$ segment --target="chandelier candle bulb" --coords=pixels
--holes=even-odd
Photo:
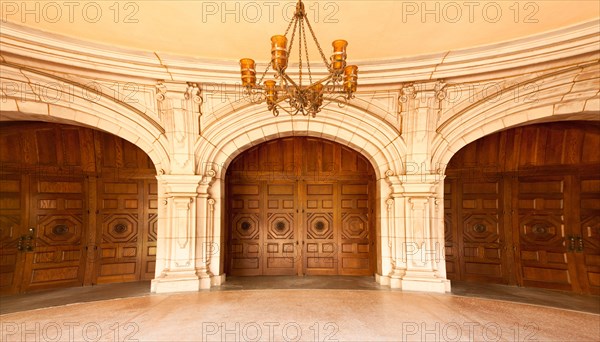
[[[274,105],[277,100],[277,94],[275,88],[276,82],[273,80],[268,80],[264,82],[266,98],[268,106],[270,107]]]
[[[333,54],[331,57],[332,65],[332,69],[338,72],[342,71],[346,65],[346,47],[348,46],[348,42],[345,40],[336,40],[332,42],[333,50]]]
[[[287,38],[282,35],[276,35],[271,37],[272,48],[271,49],[272,55],[271,59],[272,61],[272,65],[273,69],[279,72],[283,72],[287,67]]]
[[[346,66],[344,70],[344,90],[350,94],[355,92],[357,88],[357,79],[358,67],[355,65],[349,65],[351,66]]]
[[[256,80],[255,61],[249,58],[244,58],[240,60],[242,86],[246,87],[250,86],[254,86],[256,84]]]
[[[322,93],[323,89],[323,85],[320,83],[316,83],[311,87],[312,91],[313,99],[313,105],[316,105],[316,109],[322,105],[323,99],[323,95]]]

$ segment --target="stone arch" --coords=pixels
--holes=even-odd
[[[157,172],[168,172],[170,163],[166,147],[168,142],[164,134],[164,130],[160,124],[137,109],[116,99],[88,88],[82,84],[56,76],[29,69],[18,68],[7,65],[2,65],[2,75],[0,79],[3,85],[3,92],[1,97],[2,107],[0,121],[26,120],[31,121],[58,122],[68,124],[93,128],[118,136],[132,143],[141,149],[150,157],[156,168]]]
[[[197,165],[198,174],[204,174],[207,169],[213,168],[219,177],[234,158],[248,148],[269,140],[289,136],[308,136],[319,137],[346,145],[360,153],[370,161],[374,168],[378,179],[385,177],[384,173],[390,169],[397,173],[401,173],[403,169],[403,156],[406,150],[406,146],[398,131],[388,123],[367,112],[350,106],[343,108],[326,108],[314,118],[306,116],[297,116],[291,117],[282,113],[279,117],[274,117],[266,111],[263,104],[246,107],[221,118],[218,123],[204,130],[203,135],[204,140],[199,142],[196,147]]]
[[[213,230],[210,234],[218,241],[222,237],[224,227],[222,217],[226,169],[234,158],[253,146],[272,139],[290,136],[306,136],[317,137],[343,144],[353,149],[368,159],[375,171],[376,185],[376,199],[375,203],[376,227],[377,232],[387,231],[387,200],[391,191],[386,179],[386,171],[391,170],[398,174],[403,172],[403,157],[406,152],[406,146],[398,131],[388,123],[372,114],[351,106],[331,108],[326,108],[314,117],[296,116],[292,117],[282,114],[278,117],[274,117],[260,104],[239,109],[224,116],[215,124],[204,129],[202,139],[196,146],[197,174],[214,176],[208,190],[209,196],[221,202],[215,209]],[[377,255],[377,274],[385,273],[390,267],[390,259],[384,256],[388,253],[380,248]],[[222,274],[223,270],[222,264],[215,262],[210,265],[212,274]],[[378,233],[378,246],[388,246],[388,236],[382,236]]]
[[[541,76],[508,86],[497,87],[495,92],[475,103],[467,105],[457,103],[456,108],[460,108],[453,115],[438,126],[432,150],[432,164],[438,166],[443,171],[453,155],[466,145],[487,135],[509,128],[534,123],[568,120],[599,120],[600,108],[599,91],[597,85],[600,77],[600,73],[594,62],[594,65],[580,66],[545,74]],[[519,88],[519,97],[500,95]]]

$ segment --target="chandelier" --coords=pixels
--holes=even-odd
[[[298,114],[315,116],[324,105],[324,99],[329,102],[336,101],[341,105],[354,97],[357,86],[357,77],[358,67],[354,65],[346,65],[346,48],[348,44],[346,40],[336,40],[332,42],[333,52],[328,62],[316,38],[305,11],[303,2],[299,0],[296,6],[294,15],[283,35],[276,35],[271,37],[271,60],[258,82],[256,76],[255,61],[247,57],[240,60],[242,86],[244,87],[244,92],[253,103],[260,103],[266,101],[268,109],[275,116],[279,116],[279,109],[293,116]],[[308,52],[306,29],[307,27],[328,72],[327,76],[314,82]],[[295,81],[286,71],[289,58],[293,52],[294,44],[296,36],[298,41],[297,46],[299,59],[297,77]],[[274,72],[274,79],[263,80],[271,67]],[[306,60],[307,75],[303,69],[303,53]],[[293,25],[289,47],[287,36]]]

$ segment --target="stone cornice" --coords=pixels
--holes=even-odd
[[[0,39],[2,50],[2,59],[16,63],[24,63],[39,68],[46,66],[50,69],[72,73],[74,67],[85,73],[120,76],[180,82],[212,82],[230,84],[239,83],[239,68],[236,61],[226,61],[208,60],[131,50],[79,40],[45,32],[11,23],[1,23]],[[360,84],[372,86],[433,79],[440,79],[481,74],[497,71],[511,69],[597,52],[600,44],[600,35],[598,31],[599,20],[591,21],[541,34],[510,41],[467,49],[436,54],[380,61],[357,61],[360,69]],[[315,73],[323,73],[324,69],[312,68]]]

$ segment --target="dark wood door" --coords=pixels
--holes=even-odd
[[[263,275],[294,275],[298,272],[297,267],[298,262],[296,249],[300,233],[298,228],[297,219],[298,205],[297,182],[275,182],[263,183],[263,188],[266,190],[262,192],[265,196],[266,209],[263,213],[264,217],[261,218],[262,225],[262,247],[263,255],[262,259],[263,265]]]
[[[86,261],[86,254],[85,249],[87,245],[88,225],[87,199],[85,195],[87,184],[85,177],[38,177],[31,177],[29,202],[30,212],[30,224],[33,230],[27,238],[31,238],[32,251],[26,251],[21,292],[25,292],[42,289],[83,285]]]
[[[458,180],[456,184],[458,191],[456,216],[458,220],[458,227],[457,234],[461,268],[463,279],[486,282],[501,283],[508,284],[508,274],[507,270],[505,225],[502,208],[504,197],[502,179],[463,178]]]
[[[585,176],[576,178],[575,187],[575,197],[573,201],[577,209],[574,225],[576,229],[573,235],[569,238],[570,248],[574,253],[575,261],[578,268],[579,280],[582,285],[584,292],[600,295],[600,177],[595,177]]]
[[[368,182],[343,182],[339,184],[339,219],[340,233],[338,238],[339,252],[339,274],[346,275],[368,275],[372,274],[374,259],[370,257],[373,254],[374,240],[369,200],[369,193],[372,188]]]
[[[600,151],[597,147],[600,142],[600,125],[591,123],[548,123],[512,129],[485,137],[465,147],[454,156],[447,170],[444,204],[445,211],[446,263],[448,277],[453,280],[481,281],[598,294],[600,289]]]
[[[4,174],[0,176],[0,294],[4,295],[18,292],[20,289],[23,269],[24,255],[29,244],[25,239],[30,235],[28,231],[29,225],[27,201],[26,195],[28,192],[28,177],[16,174],[12,174],[6,175]]]
[[[261,193],[261,184],[257,182],[252,183],[249,182],[240,184],[232,184],[228,187],[229,201],[228,211],[229,215],[228,221],[230,226],[229,233],[229,271],[231,275],[239,275],[243,276],[260,275],[263,273],[263,265],[261,254],[263,229],[261,229],[261,209],[264,205],[260,195]]]
[[[575,233],[572,225],[568,224],[572,217],[568,217],[569,209],[574,203],[569,202],[573,186],[571,177],[555,176],[557,177],[518,177],[512,186],[516,189],[513,206],[515,212],[513,216],[513,226],[519,230],[515,237],[515,243],[520,282],[524,286],[530,286],[566,290],[581,291],[577,277],[577,273],[570,245],[569,238]]]
[[[266,143],[249,150],[232,162],[227,174],[227,235],[228,239],[227,272],[232,275],[373,275],[375,263],[373,207],[374,191],[373,171],[367,161],[357,153],[338,144],[318,139],[296,137],[277,140]]]
[[[302,183],[303,193],[304,231],[302,245],[304,246],[303,251],[303,268],[302,273],[308,275],[332,275],[339,274],[339,233],[340,227],[338,218],[339,212],[336,210],[337,204],[335,193],[337,183],[314,183],[308,182]]]
[[[157,186],[151,161],[140,149],[118,137],[81,127],[42,123],[1,123],[0,131],[0,293],[5,294],[32,291],[50,288],[87,285],[110,282],[130,281],[154,278],[157,225]]]
[[[99,248],[95,276],[95,283],[123,282],[145,279],[153,273],[156,243],[156,192],[155,183],[147,180],[131,179],[110,180],[100,179],[98,183],[98,235],[97,239]]]

